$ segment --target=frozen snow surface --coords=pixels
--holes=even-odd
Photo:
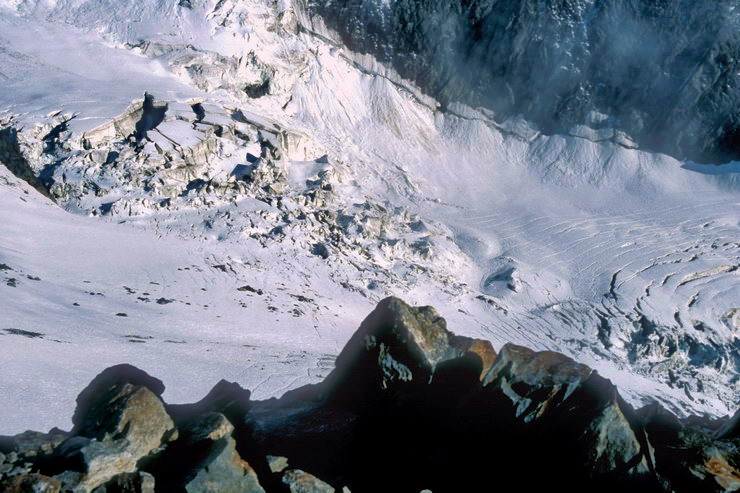
[[[740,393],[740,162],[705,166],[642,150],[617,129],[578,127],[566,135],[545,136],[522,118],[496,122],[489,111],[454,104],[444,108],[373,58],[352,53],[297,1],[217,0],[0,0],[0,163],[0,339],[0,434],[57,426],[68,429],[76,393],[104,367],[127,361],[164,379],[168,402],[197,400],[221,378],[238,382],[262,399],[323,378],[332,366],[334,357],[377,301],[392,294],[415,304],[434,304],[455,332],[490,339],[497,348],[507,342],[564,352],[613,380],[634,405],[657,400],[677,414],[734,412]]]

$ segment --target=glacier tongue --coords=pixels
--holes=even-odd
[[[575,129],[568,135],[546,136],[520,117],[497,122],[489,111],[454,104],[444,109],[378,61],[349,52],[317,18],[309,18],[299,2],[250,0],[172,2],[131,0],[111,11],[102,0],[4,1],[0,1],[0,162],[48,194],[68,215],[0,166],[3,233],[0,248],[0,337],[9,351],[2,351],[0,381],[3,395],[16,396],[0,418],[0,433],[67,424],[76,390],[106,366],[126,360],[163,378],[175,401],[193,400],[222,377],[237,381],[263,398],[321,379],[363,314],[388,294],[440,307],[455,332],[490,339],[497,348],[508,342],[563,352],[593,367],[619,385],[634,404],[657,400],[675,412],[720,415],[733,411],[739,394],[740,325],[738,164],[702,165],[636,149],[626,136]],[[64,404],[47,415],[28,415],[28,402],[50,399]]]

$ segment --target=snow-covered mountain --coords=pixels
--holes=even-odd
[[[443,104],[460,101],[494,110],[497,121],[520,113],[535,122],[546,134],[568,134],[582,124],[596,129],[611,127],[625,132],[644,148],[714,164],[740,158],[738,59],[740,51],[740,14],[733,0],[702,1],[688,0],[659,1],[641,0],[533,0],[506,2],[487,0],[378,1],[374,0],[310,0],[309,10],[320,15],[351,49],[372,54],[397,69],[402,76],[416,81]]]
[[[497,349],[507,342],[563,352],[614,380],[634,405],[655,400],[677,413],[733,413],[740,394],[740,222],[738,161],[717,165],[683,161],[643,146],[644,136],[612,123],[621,117],[587,98],[589,119],[547,132],[512,111],[439,92],[422,79],[404,80],[394,58],[365,47],[384,32],[342,28],[342,18],[325,13],[333,4],[283,0],[124,0],[0,0],[0,163],[1,210],[0,391],[6,402],[0,417],[0,434],[67,424],[77,391],[104,367],[127,361],[164,379],[170,403],[198,399],[222,377],[239,382],[261,399],[323,378],[358,323],[383,297],[396,294],[416,304],[435,304],[456,333],[489,339]],[[735,84],[720,103],[688,114],[731,125],[725,111],[737,93]],[[377,1],[373,13],[409,8],[413,2]],[[61,404],[40,410],[46,400]]]

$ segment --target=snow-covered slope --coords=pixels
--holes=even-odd
[[[490,112],[452,103],[442,111],[434,100],[371,57],[350,53],[318,17],[309,17],[299,2],[130,0],[113,4],[104,0],[2,1],[0,7],[0,159],[15,175],[2,168],[0,262],[3,266],[0,305],[0,388],[8,404],[0,417],[0,433],[67,424],[76,390],[106,366],[126,360],[162,377],[176,401],[198,398],[220,378],[234,379],[263,398],[321,378],[362,317],[382,298],[393,293],[415,304],[434,303],[457,333],[490,339],[497,348],[506,342],[565,352],[615,381],[635,404],[656,399],[677,413],[706,412],[717,416],[733,411],[739,395],[740,323],[738,164],[702,165],[639,149],[619,130],[576,127],[567,135],[544,136],[525,120],[510,118],[498,124]],[[65,404],[43,416],[26,410],[48,397]],[[67,211],[61,209],[16,176],[22,176]]]

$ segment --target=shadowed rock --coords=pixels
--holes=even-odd
[[[89,491],[106,482],[118,474],[136,471],[139,460],[150,454],[171,438],[175,431],[173,421],[165,411],[164,404],[159,396],[165,390],[162,382],[129,365],[119,365],[106,370],[96,377],[77,399],[78,405],[73,418],[73,437],[64,442],[59,448],[58,455],[77,473],[64,476],[56,476],[66,487],[81,491]]]
[[[322,383],[299,388],[278,399],[251,402],[249,390],[222,380],[199,403],[167,406],[161,401],[162,383],[137,369],[123,364],[104,371],[79,395],[72,436],[55,430],[48,434],[29,432],[0,440],[0,483],[5,491],[51,491],[142,493],[156,491],[321,493],[348,489],[356,493],[385,491],[414,492],[429,490],[436,492],[489,491],[501,477],[523,491],[675,492],[679,493],[740,491],[740,442],[737,435],[738,415],[717,420],[698,417],[679,419],[656,403],[636,411],[621,398],[615,386],[592,369],[564,355],[506,344],[497,355],[489,342],[452,334],[434,308],[412,307],[395,298],[387,298],[367,318],[337,358],[335,370]]]
[[[434,97],[444,110],[454,114],[455,102],[492,110],[498,122],[519,115],[533,121],[544,134],[566,134],[579,125],[624,131],[642,147],[702,162],[726,162],[739,159],[737,102],[740,92],[737,75],[739,45],[737,4],[731,0],[693,1],[561,0],[556,2],[475,0],[440,0],[384,2],[373,0],[316,0],[306,3],[308,12],[339,34],[343,43],[355,52],[371,54],[380,61],[392,66],[404,80],[412,80],[423,92]]]
[[[61,483],[52,478],[38,474],[27,474],[10,477],[0,481],[0,490],[6,493],[60,493]]]
[[[106,389],[87,411],[79,414],[80,419],[72,433],[103,442],[125,439],[131,442],[131,452],[140,457],[145,455],[158,448],[174,427],[173,421],[165,411],[163,402],[147,388],[129,383],[118,383]]]
[[[387,397],[388,391],[410,392],[412,387],[427,386],[434,378],[436,369],[441,363],[459,358],[469,353],[479,356],[481,375],[493,362],[496,355],[490,342],[453,335],[446,327],[446,323],[432,307],[413,308],[396,297],[383,300],[365,320],[346,345],[336,360],[336,369],[327,377],[326,388],[332,400],[354,405],[379,397]]]
[[[171,405],[167,406],[167,410],[172,417],[178,422],[190,419],[199,415],[210,412],[217,412],[223,414],[231,419],[235,418],[239,420],[247,413],[251,405],[250,400],[251,392],[243,388],[237,383],[221,380],[216,385],[205,397],[196,403],[180,405]]]
[[[179,438],[174,442],[157,458],[153,462],[149,468],[159,484],[167,485],[168,491],[186,491],[190,493],[264,493],[254,470],[249,463],[243,460],[236,449],[236,443],[232,436],[235,427],[220,413],[208,413],[194,419],[182,427]]]
[[[95,489],[92,493],[155,493],[155,482],[154,477],[147,473],[143,472],[135,472],[133,473],[124,473],[116,476],[105,484]]]
[[[147,388],[158,397],[165,391],[165,387],[162,381],[131,365],[127,364],[120,364],[106,369],[94,378],[90,383],[79,395],[76,400],[77,406],[71,422],[77,427],[82,419],[82,414],[87,412],[92,406],[94,401],[98,399],[100,391],[105,391],[117,384],[123,382]]]
[[[12,437],[0,437],[0,448],[5,448],[9,451],[13,451],[20,459],[32,459],[36,461],[42,461],[52,456],[55,451],[69,436],[70,434],[55,428],[48,433],[43,433],[32,431],[27,431]]]

